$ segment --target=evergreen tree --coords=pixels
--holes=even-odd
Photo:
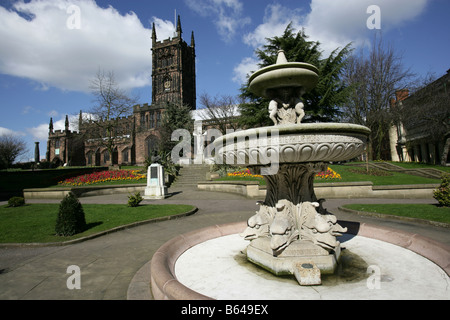
[[[168,103],[162,116],[161,126],[160,129],[161,139],[160,143],[159,150],[167,153],[171,152],[175,145],[179,143],[178,141],[171,141],[172,135],[174,131],[180,129],[184,129],[191,133],[193,132],[194,126],[194,120],[193,120],[190,107],[186,105],[174,103]]]
[[[256,49],[256,54],[261,62],[258,67],[262,68],[276,63],[277,55],[279,50],[284,50],[286,57],[289,62],[303,62],[311,64],[315,66],[319,69],[319,81],[315,89],[310,92],[303,95],[303,100],[305,107],[306,116],[303,122],[327,122],[334,121],[340,114],[340,107],[347,101],[349,94],[349,90],[340,79],[341,74],[345,65],[350,52],[350,43],[341,49],[337,47],[327,58],[323,59],[320,47],[320,43],[315,41],[309,41],[307,36],[303,30],[295,33],[290,23],[281,37],[276,36],[272,38],[267,38],[267,44],[261,49]],[[240,104],[241,120],[241,126],[246,127],[259,127],[273,124],[269,117],[268,110],[269,100],[253,95],[248,89],[248,82],[241,87],[241,96],[248,102]]]
[[[82,232],[86,229],[86,225],[85,214],[81,204],[76,197],[71,191],[61,202],[59,208],[55,229],[56,234],[60,236],[71,236],[78,233]]]

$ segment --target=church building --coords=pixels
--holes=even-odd
[[[46,159],[56,166],[66,164],[74,166],[142,165],[151,156],[159,141],[159,134],[158,129],[161,123],[162,115],[168,103],[178,103],[189,106],[192,110],[196,110],[195,40],[192,32],[190,46],[183,40],[181,23],[179,15],[176,30],[173,38],[157,41],[157,31],[154,23],[152,33],[152,103],[134,106],[130,116],[115,120],[119,125],[120,131],[115,138],[114,150],[112,156],[106,147],[96,139],[89,139],[86,133],[94,129],[92,121],[84,121],[82,112],[80,112],[78,127],[78,132],[70,131],[68,117],[66,116],[65,130],[53,130],[53,119],[50,120]]]

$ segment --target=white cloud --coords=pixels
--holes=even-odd
[[[0,48],[0,73],[31,79],[37,82],[41,88],[56,87],[64,90],[89,91],[89,84],[99,69],[107,71],[114,71],[119,85],[125,89],[137,88],[151,84],[151,29],[144,27],[134,11],[123,15],[112,7],[104,8],[98,7],[94,0],[31,0],[31,2],[16,1],[13,5],[13,9],[8,10],[0,6],[0,37],[2,41]],[[172,25],[154,17],[160,36],[165,37]],[[79,7],[79,15],[74,17],[74,12],[67,9],[72,5]],[[72,22],[78,17],[78,25]]]
[[[212,17],[218,32],[224,42],[229,42],[234,39],[234,37],[238,29],[250,23],[251,19],[248,17],[243,16],[243,3],[239,0],[185,0],[187,6],[203,17]]]
[[[156,17],[152,18],[155,24],[155,27],[158,41],[164,40],[173,37],[176,29],[174,23],[170,21],[160,19]]]
[[[390,0],[311,0],[311,11],[307,17],[305,23],[305,31],[313,39],[321,42],[321,47],[326,54],[338,47],[342,47],[351,42],[356,46],[360,46],[371,41],[373,32],[367,28],[367,21],[373,13],[367,13],[368,6],[375,5],[380,8],[381,26],[381,32],[385,33],[392,29],[410,21],[422,13],[430,0],[398,0],[394,1]]]
[[[44,123],[34,127],[25,129],[28,133],[34,140],[39,141],[47,141],[49,132],[49,123]],[[72,131],[78,131],[78,127],[79,115],[68,115],[69,125],[69,129]],[[61,130],[65,130],[65,116],[60,116],[62,117],[56,120],[53,117],[53,127],[54,131]],[[95,117],[94,115],[87,113],[83,113],[83,119],[87,120],[91,117]],[[55,118],[60,113],[55,112]]]
[[[292,27],[295,31],[301,29],[301,24],[302,18],[300,9],[292,10],[279,4],[269,4],[265,10],[265,15],[263,18],[263,23],[257,26],[254,31],[246,34],[243,38],[244,43],[256,49],[267,43],[266,38],[270,38],[276,36],[281,36],[289,23],[292,23]],[[256,57],[246,57],[234,68],[233,72],[234,74],[233,81],[237,83],[244,83],[247,79],[248,75],[258,70],[259,69],[258,65],[259,61]]]
[[[28,128],[26,129],[28,133],[34,140],[39,141],[46,141],[48,138],[49,128],[49,124],[47,123],[48,124],[43,124],[36,126],[38,127]],[[64,129],[64,124],[63,127],[62,129]]]
[[[16,136],[24,136],[25,134],[23,132],[17,131],[12,130],[7,128],[1,127],[0,128],[0,137],[3,136],[7,135]]]
[[[279,4],[271,4],[266,7],[264,21],[251,32],[246,34],[243,38],[244,43],[256,49],[267,43],[266,38],[281,36],[290,22],[295,32],[303,28],[311,41],[320,41],[324,56],[328,56],[334,49],[343,47],[352,41],[355,48],[370,43],[374,31],[367,28],[367,21],[372,14],[367,12],[367,8],[372,5],[377,5],[381,12],[381,31],[385,33],[392,29],[403,25],[420,15],[431,0],[311,0],[310,12],[306,14],[300,9],[292,9]],[[247,71],[255,71],[256,58],[243,58],[239,65],[235,67],[233,80],[242,83],[246,78]]]
[[[263,23],[257,26],[253,32],[246,34],[243,38],[244,43],[252,47],[257,48],[267,43],[266,38],[271,38],[275,36],[281,36],[289,23],[292,23],[292,27],[295,29],[301,29],[301,22],[302,18],[300,9],[292,10],[279,4],[271,4],[266,7]]]
[[[248,79],[247,80],[248,75],[249,75],[258,70],[259,68],[258,64],[259,62],[256,58],[250,57],[246,57],[233,69],[234,76],[232,80],[236,83],[241,84],[245,83]]]

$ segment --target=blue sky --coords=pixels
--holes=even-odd
[[[367,21],[375,12],[367,12],[368,6],[375,5],[380,9],[380,26],[384,41],[391,43],[403,59],[404,65],[420,76],[432,72],[438,78],[450,68],[450,25],[449,21],[450,1],[442,0],[169,0],[162,1],[126,0],[0,0],[0,134],[14,134],[26,141],[29,151],[19,161],[34,158],[34,141],[40,141],[40,157],[45,157],[49,118],[53,117],[56,129],[62,129],[65,115],[74,116],[81,110],[89,110],[92,105],[92,97],[89,92],[89,84],[99,69],[114,72],[121,87],[139,95],[141,103],[151,103],[151,25],[155,23],[159,41],[168,37],[174,33],[175,10],[181,17],[184,38],[189,44],[191,32],[195,33],[197,59],[197,94],[222,95],[238,95],[246,74],[256,70],[257,60],[253,51],[265,44],[265,38],[281,34],[290,21],[296,30],[303,28],[312,40],[321,41],[324,55],[352,41],[354,49],[367,48],[377,30],[367,28]]]

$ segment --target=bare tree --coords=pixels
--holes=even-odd
[[[130,130],[132,123],[131,117],[133,109],[133,106],[137,104],[137,98],[129,96],[126,91],[120,88],[117,83],[113,72],[107,72],[99,71],[96,76],[92,81],[90,87],[92,93],[94,97],[94,106],[89,112],[91,115],[90,119],[83,119],[83,122],[88,122],[91,124],[86,131],[87,138],[93,140],[101,146],[105,147],[108,151],[111,159],[113,159],[113,153],[118,141],[131,133]]]
[[[0,169],[10,168],[11,166],[18,156],[23,155],[26,151],[26,145],[24,141],[17,137],[13,135],[4,135],[0,137]]]
[[[205,112],[201,116],[203,120],[207,120],[211,126],[218,129],[222,134],[226,134],[227,129],[231,129],[236,130],[239,128],[238,117],[239,116],[237,98],[227,95],[221,96],[211,97],[207,94],[200,95],[200,104],[205,107]]]
[[[364,51],[354,55],[349,60],[344,75],[344,80],[348,86],[353,88],[349,103],[343,109],[346,120],[369,127],[372,131],[369,146],[369,150],[373,152],[370,158],[381,159],[384,152],[389,150],[388,143],[388,135],[389,129],[395,119],[391,109],[390,100],[394,96],[395,92],[406,87],[408,82],[415,75],[408,69],[404,69],[401,57],[395,51],[391,45],[385,45],[381,37],[375,37],[372,43],[371,49],[366,57]]]

